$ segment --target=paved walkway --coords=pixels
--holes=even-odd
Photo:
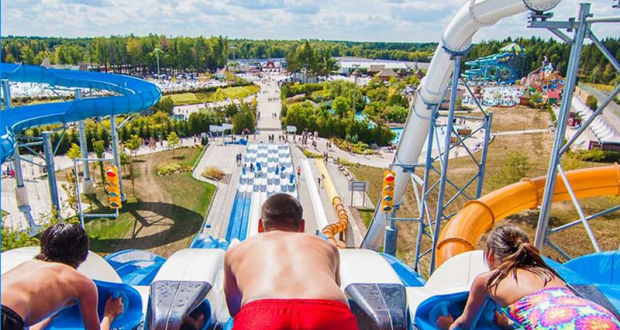
[[[260,131],[281,131],[282,129],[281,122],[279,118],[281,108],[280,93],[280,89],[274,75],[274,77],[263,80],[258,82],[261,89],[257,95],[258,107],[258,112],[257,116],[259,116],[257,126]]]
[[[239,153],[244,153],[246,147],[238,145],[224,145],[216,143],[211,143],[198,164],[193,173],[193,177],[199,180],[211,183],[217,187],[217,188],[210,207],[209,213],[205,215],[206,219],[204,233],[216,237],[225,237],[232,208],[237,190],[237,185],[241,171],[239,166],[236,165],[235,155]],[[214,167],[219,169],[228,176],[228,180],[216,181],[205,178],[201,175],[207,167]]]

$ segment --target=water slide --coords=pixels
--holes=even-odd
[[[544,191],[546,177],[540,177],[533,179],[524,179],[520,182],[499,189],[484,196],[477,200],[468,202],[446,225],[440,235],[437,247],[437,267],[447,260],[464,252],[475,250],[482,235],[493,227],[493,225],[506,217],[528,209],[534,209],[541,204]],[[565,172],[576,196],[580,198],[599,196],[620,195],[620,167],[616,164],[611,166],[583,169]],[[569,200],[570,196],[559,174],[553,198],[553,202]]]
[[[558,4],[561,0],[472,0],[461,8],[446,28],[431,62],[427,74],[420,84],[402,134],[401,141],[407,141],[399,144],[393,163],[398,164],[417,164],[429,130],[432,109],[432,105],[441,102],[452,74],[454,64],[450,58],[450,51],[466,51],[471,44],[473,35],[482,27],[495,24],[500,19],[518,14],[531,9],[542,11],[550,10]],[[376,211],[366,236],[362,243],[362,247],[376,250],[381,246],[385,228],[388,224],[385,213]],[[404,195],[409,179],[409,174],[404,172],[402,167],[394,167],[396,174],[394,200],[396,205],[402,203]]]
[[[15,145],[14,134],[32,127],[55,124],[64,124],[94,117],[134,113],[146,110],[158,102],[162,92],[155,85],[140,79],[122,75],[54,69],[37,66],[0,63],[0,75],[2,80],[6,79],[12,82],[37,83],[48,84],[53,87],[77,88],[107,91],[115,95],[109,96],[83,99],[64,102],[39,104],[8,109],[2,111],[2,124],[0,128],[0,140],[1,160],[2,164],[12,155]]]

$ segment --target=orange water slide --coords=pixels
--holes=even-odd
[[[546,177],[539,177],[534,179],[524,179],[517,183],[501,188],[486,195],[477,200],[467,202],[462,209],[449,221],[441,232],[437,246],[437,267],[450,258],[464,252],[475,250],[482,235],[492,228],[494,224],[509,216],[528,209],[534,209],[542,203]],[[568,171],[566,175],[575,194],[579,198],[609,195],[620,195],[620,166],[615,165],[609,166]],[[553,197],[553,202],[569,200],[570,196],[562,179],[558,174],[556,182],[556,187]]]

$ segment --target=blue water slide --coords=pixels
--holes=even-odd
[[[104,258],[114,269],[118,274],[123,282],[123,283],[134,286],[150,285],[152,281],[165,261],[167,260],[164,258],[149,252],[141,250],[123,250],[109,255]]]
[[[3,163],[12,155],[15,145],[14,133],[37,126],[56,124],[64,124],[94,117],[134,113],[140,112],[148,109],[157,103],[161,96],[161,91],[156,85],[140,79],[127,76],[102,73],[54,69],[37,66],[14,64],[0,63],[0,73],[1,79],[13,82],[23,82],[48,84],[53,87],[78,88],[108,91],[116,95],[76,100],[66,102],[39,104],[2,110],[0,130],[0,140],[1,162]]]
[[[143,319],[143,312],[142,299],[138,291],[127,284],[105,282],[95,280],[98,292],[98,313],[101,320],[103,316],[106,302],[109,296],[116,298],[120,296],[124,305],[124,310],[112,323],[111,328],[123,330],[129,330],[137,328]],[[76,304],[60,312],[46,329],[56,329],[71,330],[84,329],[80,307]]]
[[[246,240],[248,229],[251,210],[251,196],[248,196],[245,202],[243,216],[241,220],[241,224],[239,233],[238,237],[240,241]]]

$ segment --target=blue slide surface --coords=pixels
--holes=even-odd
[[[93,117],[135,113],[148,109],[157,103],[161,96],[161,91],[156,85],[137,78],[121,75],[92,72],[51,69],[39,66],[0,63],[0,75],[2,80],[7,79],[12,82],[44,83],[54,87],[79,88],[109,91],[117,95],[84,99],[65,102],[40,104],[7,109],[3,110],[1,115],[0,140],[1,162],[3,163],[12,155],[15,145],[14,133],[37,126],[69,123]]]

